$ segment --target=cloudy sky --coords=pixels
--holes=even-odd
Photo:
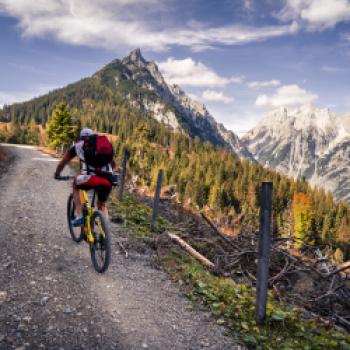
[[[140,47],[145,58],[156,61],[168,82],[177,83],[188,93],[204,103],[216,119],[235,132],[240,135],[252,128],[267,110],[281,106],[295,106],[308,103],[340,113],[350,112],[350,0],[102,0],[87,1],[81,0],[0,0],[0,105],[28,99],[92,74],[113,59],[125,57],[133,48]]]

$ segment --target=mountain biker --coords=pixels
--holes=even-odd
[[[83,128],[80,133],[80,138],[65,154],[62,159],[58,164],[54,176],[56,180],[60,175],[64,168],[71,160],[77,156],[80,160],[80,174],[75,177],[73,183],[73,198],[75,206],[76,215],[76,219],[72,220],[72,226],[80,226],[84,224],[84,219],[82,211],[82,207],[79,189],[89,190],[90,189],[95,189],[97,193],[97,208],[102,211],[108,219],[108,212],[106,202],[110,193],[112,188],[112,184],[108,179],[108,174],[112,174],[116,167],[116,163],[114,159],[106,165],[100,168],[96,168],[90,165],[85,161],[84,150],[84,145],[93,135],[97,135],[90,128]]]

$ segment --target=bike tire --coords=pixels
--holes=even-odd
[[[72,194],[70,194],[67,204],[67,218],[69,230],[72,239],[77,243],[81,242],[83,239],[84,235],[83,228],[81,227],[74,227],[71,222],[71,220],[75,219],[75,207]]]
[[[91,260],[95,269],[98,273],[104,273],[108,268],[110,263],[111,255],[111,245],[110,230],[108,222],[104,215],[101,211],[97,210],[93,213],[91,221],[91,229],[95,238],[94,243],[90,245]],[[101,226],[105,234],[105,238],[103,238],[102,234],[97,232],[99,229],[98,225],[96,225],[96,220],[100,220]]]

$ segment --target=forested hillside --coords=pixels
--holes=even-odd
[[[273,181],[274,189],[273,203],[275,232],[283,236],[293,236],[301,241],[296,241],[295,246],[300,247],[302,242],[313,245],[318,244],[324,248],[328,247],[334,250],[339,246],[347,258],[350,253],[348,245],[350,241],[350,213],[348,205],[342,201],[335,203],[331,194],[322,190],[314,189],[304,180],[295,181],[247,160],[241,161],[226,149],[214,146],[208,142],[202,143],[199,138],[192,139],[178,133],[169,132],[165,127],[151,120],[134,118],[120,118],[115,132],[119,137],[115,144],[120,157],[124,145],[128,148],[130,155],[130,166],[134,174],[138,174],[143,185],[155,186],[157,173],[159,168],[164,169],[165,184],[175,185],[181,203],[196,208],[208,210],[213,217],[222,217],[229,227],[231,219],[243,214],[242,226],[248,225],[254,229],[258,228],[259,216],[259,190],[262,181]]]

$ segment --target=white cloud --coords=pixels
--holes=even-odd
[[[347,32],[343,34],[343,39],[347,40],[345,41],[350,41],[350,32]]]
[[[286,85],[278,88],[274,94],[269,96],[265,94],[259,95],[255,101],[255,105],[259,107],[264,107],[273,108],[283,106],[296,106],[301,105],[310,104],[315,101],[318,97],[317,95],[309,91],[305,90],[294,84],[295,85]]]
[[[222,102],[226,104],[230,103],[234,101],[234,98],[225,95],[223,94],[225,93],[212,90],[205,90],[202,94],[202,98],[207,101],[214,102]]]
[[[276,87],[280,85],[281,84],[279,80],[272,80],[268,81],[256,81],[248,82],[247,84],[249,88],[254,89],[259,89],[271,87]]]
[[[214,87],[222,87],[230,83],[240,83],[243,81],[243,77],[234,77],[228,78],[220,76],[213,70],[201,62],[197,62],[190,58],[179,60],[170,57],[166,61],[157,63],[167,82],[173,84],[177,84],[181,86]]]
[[[161,27],[161,21],[155,21],[166,9],[166,4],[160,0],[145,0],[141,2],[136,0],[97,0],[89,2],[82,0],[38,0],[34,2],[23,0],[0,0],[0,13],[16,18],[23,35],[27,37],[45,37],[50,36],[62,42],[74,45],[82,45],[112,49],[140,47],[157,51],[165,50],[171,46],[177,45],[189,47],[196,51],[211,48],[217,45],[233,45],[258,41],[295,33],[298,28],[296,24],[281,25],[258,27],[235,25],[216,27],[206,27],[200,24],[195,28],[191,25],[179,27]]]
[[[254,110],[250,110],[249,106],[244,106],[236,104],[214,104],[209,107],[211,113],[218,122],[223,124],[227,129],[231,130],[239,136],[242,136],[257,125],[258,121],[261,120],[262,115],[260,111]]]
[[[333,27],[338,23],[350,20],[350,0],[285,0],[285,5],[277,16],[279,18],[284,21],[296,20],[304,23],[309,30],[321,30]]]
[[[321,65],[321,70],[328,73],[335,73],[343,71],[343,69],[338,67],[327,65],[323,65],[322,67]]]
[[[3,91],[0,91],[0,108],[2,108],[5,104],[8,105],[17,102],[28,100],[35,95],[29,94],[31,93],[21,92],[15,93]]]
[[[39,96],[52,90],[58,87],[50,86],[41,86],[39,87],[35,87],[30,91],[22,91],[14,92],[4,91],[0,91],[0,108],[2,108],[5,104],[8,105],[18,102],[21,102],[29,100],[35,97]]]
[[[197,94],[191,93],[187,93],[187,97],[188,95],[192,100],[199,101],[200,99],[200,98]]]
[[[244,8],[248,11],[252,11],[253,9],[253,0],[243,0],[243,4]]]

